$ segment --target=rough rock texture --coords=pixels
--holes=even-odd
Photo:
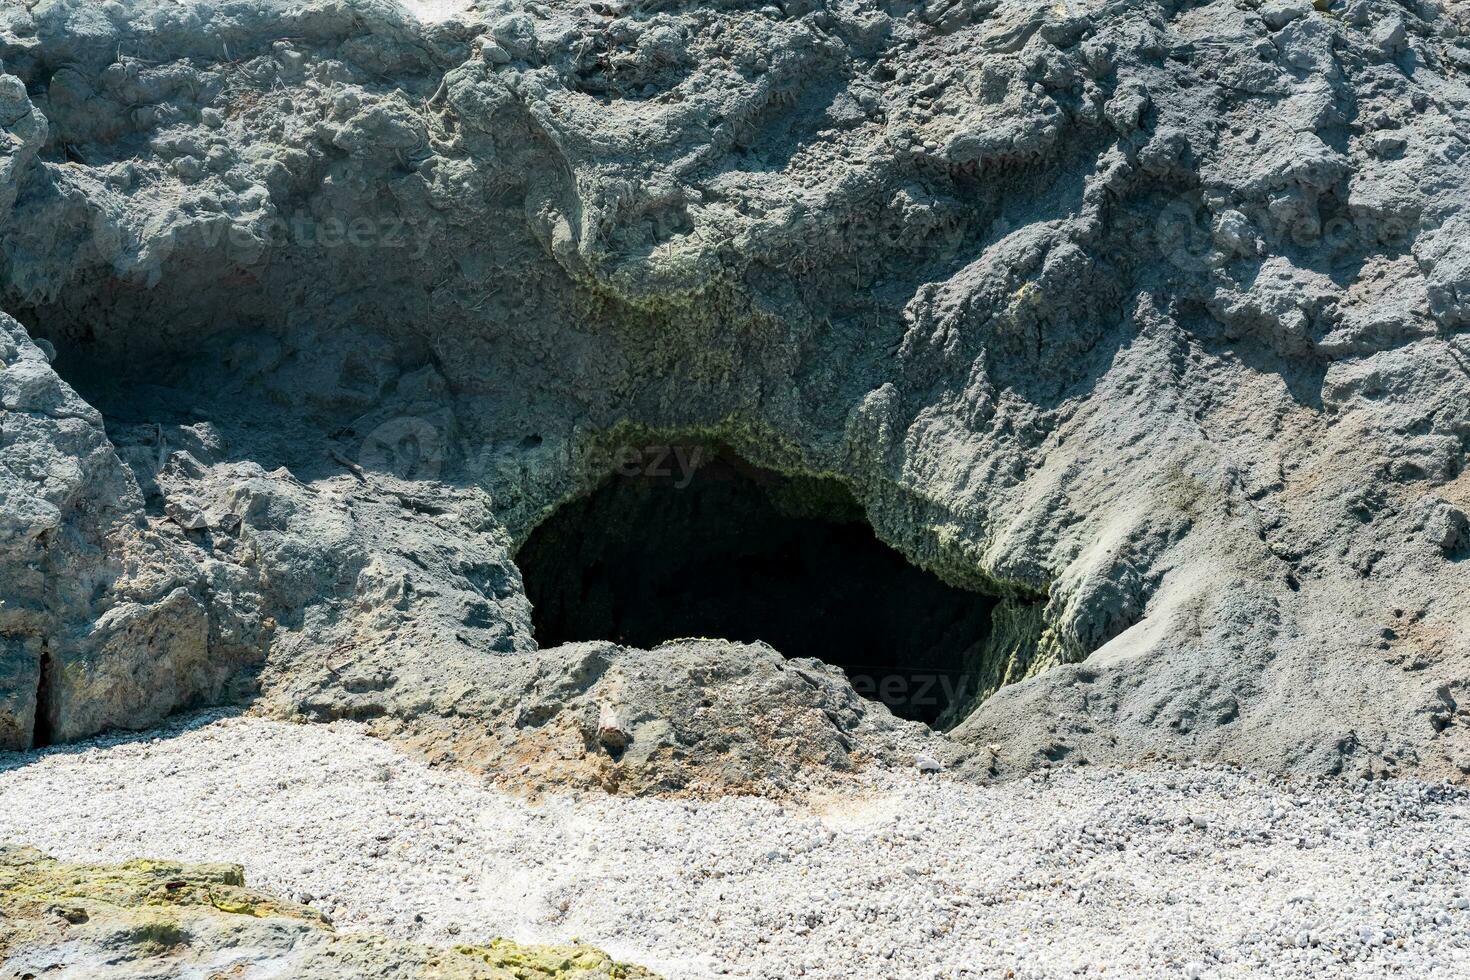
[[[58,352],[54,366],[107,420],[78,405],[77,430],[6,402],[4,527],[0,724],[10,745],[35,737],[33,681],[48,661],[48,738],[147,722],[185,700],[213,698],[253,659],[264,705],[289,716],[374,718],[407,738],[482,739],[491,755],[529,736],[497,706],[531,671],[577,671],[584,649],[535,650],[513,550],[552,508],[597,484],[626,446],[716,438],[768,469],[840,479],[881,537],[945,579],[1002,598],[979,706],[953,733],[982,771],[1054,760],[1211,757],[1303,772],[1470,773],[1470,533],[1469,210],[1470,48],[1463,11],[1431,2],[1094,2],[795,0],[783,8],[728,2],[661,10],[600,3],[481,3],[450,19],[422,22],[388,0],[36,2],[0,9],[0,305]],[[674,661],[656,699],[669,730],[705,731],[675,687],[690,676]],[[7,359],[72,399],[9,320]],[[11,444],[26,428],[54,450],[29,470]],[[662,772],[638,769],[634,785],[662,785]]]
[[[550,788],[713,796],[736,792],[773,796],[796,795],[822,783],[822,774],[857,775],[872,766],[909,770],[918,754],[953,751],[921,724],[896,720],[887,709],[857,695],[841,670],[815,660],[787,660],[768,645],[685,640],[642,651],[601,644],[573,644],[519,658],[500,667],[498,689],[474,693],[475,717],[494,720],[490,728],[427,715],[403,727],[401,734],[428,758],[502,776],[502,781],[533,793]]]
[[[33,740],[69,739],[107,727],[143,725],[192,702],[220,699],[241,666],[261,660],[266,647],[255,626],[242,621],[235,606],[239,596],[211,562],[195,566],[170,540],[169,526],[152,526],[145,516],[143,495],[107,437],[101,415],[55,375],[45,356],[15,321],[0,313],[0,500],[0,565],[4,571],[4,599],[0,615],[0,748],[28,748]]]
[[[46,975],[166,978],[198,976],[352,978],[368,976],[422,980],[652,980],[654,973],[615,960],[589,946],[536,947],[499,939],[485,946],[464,945],[442,950],[366,934],[338,934],[319,911],[245,887],[240,865],[184,865],[140,859],[115,866],[64,865],[30,848],[0,845],[0,969],[8,978]]]

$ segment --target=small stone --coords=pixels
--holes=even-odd
[[[610,705],[603,705],[599,714],[597,733],[599,743],[611,753],[619,753],[626,750],[634,736],[624,723],[618,711]]]
[[[1444,505],[1433,509],[1424,522],[1425,534],[1432,543],[1445,552],[1455,551],[1463,544],[1470,540],[1470,521],[1464,512],[1452,506]]]
[[[184,155],[173,160],[171,166],[175,173],[182,179],[188,181],[197,180],[203,174],[204,166],[200,160],[190,155]]]
[[[177,525],[187,531],[195,531],[207,529],[211,524],[202,504],[195,497],[184,495],[170,496],[165,503],[165,513]]]
[[[1274,0],[1261,8],[1261,15],[1273,30],[1280,30],[1295,20],[1307,15],[1313,11],[1313,5],[1305,0]]]
[[[1256,234],[1248,218],[1240,212],[1232,209],[1224,212],[1216,218],[1214,231],[1216,243],[1236,254],[1250,254],[1256,249]]]
[[[31,111],[31,105],[24,81],[13,75],[2,75],[0,79],[0,124],[12,125]]]
[[[1383,55],[1390,57],[1396,56],[1407,47],[1408,35],[1403,20],[1398,17],[1387,17],[1376,26],[1372,33],[1373,41]]]
[[[1395,156],[1403,152],[1407,146],[1407,141],[1401,136],[1377,136],[1373,142],[1374,153],[1382,157],[1388,157]]]
[[[488,63],[498,65],[507,64],[512,60],[510,54],[500,45],[492,41],[487,40],[481,45],[480,54],[482,60]]]

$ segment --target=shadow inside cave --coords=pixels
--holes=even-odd
[[[886,704],[899,716],[933,725],[951,704],[964,698],[990,628],[993,599],[948,585],[878,540],[855,499],[835,480],[788,477],[752,466],[725,450],[696,448],[667,455],[680,464],[612,476],[591,494],[564,505],[533,531],[516,556],[533,610],[537,642],[544,648],[575,641],[608,640],[645,649],[678,638],[709,637],[745,642],[764,641],[789,657],[812,657],[843,668],[860,694]]]

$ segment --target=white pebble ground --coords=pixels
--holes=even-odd
[[[432,943],[485,940],[501,934],[525,941],[586,940],[675,978],[804,976],[845,980],[984,977],[1341,977],[1466,978],[1470,968],[1470,797],[1423,783],[1292,785],[1219,768],[1163,771],[1073,770],[988,788],[914,775],[801,807],[746,798],[699,803],[653,799],[558,798],[532,805],[463,772],[430,768],[348,725],[297,726],[210,714],[156,738],[95,743],[0,758],[0,841],[33,844],[63,859],[108,862],[143,856],[242,863],[250,884],[311,901],[347,930],[375,930]]]
[[[401,4],[417,17],[422,23],[434,23],[444,21],[457,14],[472,9],[475,5],[474,0],[398,0]]]

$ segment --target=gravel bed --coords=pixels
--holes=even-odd
[[[581,938],[671,977],[856,978],[1394,976],[1419,979],[1470,977],[1470,795],[1449,787],[1408,782],[1293,784],[1226,769],[1130,771],[1084,767],[986,788],[929,776],[885,777],[852,794],[812,799],[800,806],[740,797],[716,801],[558,797],[530,804],[463,772],[431,768],[346,723],[305,727],[210,712],[152,737],[108,740],[0,758],[0,841],[31,844],[69,860],[113,861],[142,856],[242,863],[251,884],[298,898],[329,912],[341,929],[373,930],[432,943],[485,940],[498,935],[541,942]]]
[[[443,21],[463,11],[469,10],[475,6],[475,0],[398,0],[401,4],[417,17],[423,23],[433,23]]]

